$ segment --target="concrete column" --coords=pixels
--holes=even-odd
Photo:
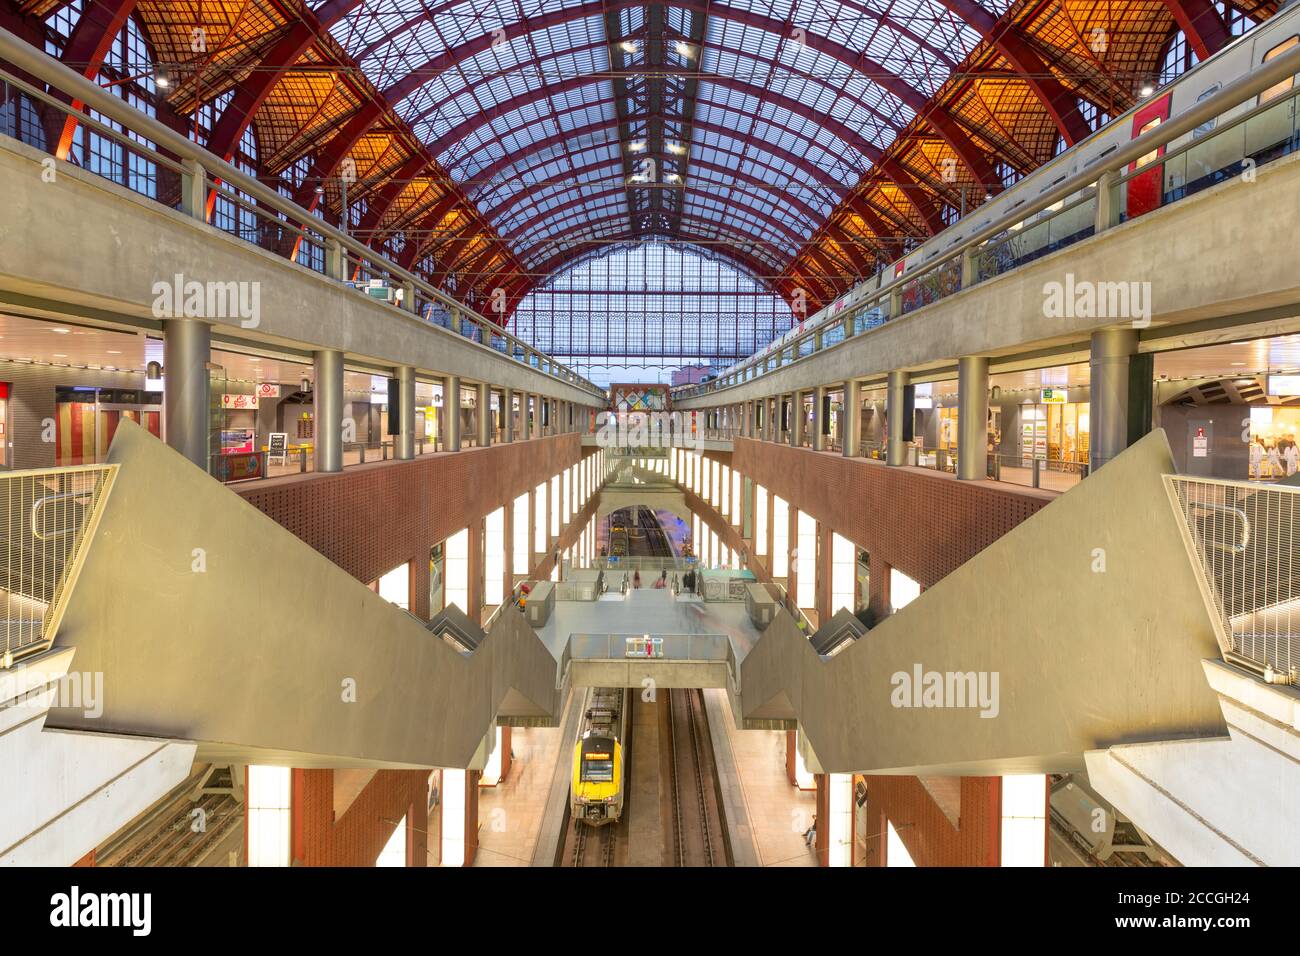
[[[531,436],[530,430],[529,413],[530,393],[526,392],[527,391],[518,393],[520,405],[520,415],[518,431],[518,440],[523,441],[527,441]]]
[[[814,450],[821,451],[825,447],[826,437],[824,433],[826,428],[825,415],[825,401],[827,393],[825,386],[819,386],[814,390],[813,403],[813,429],[812,446]]]
[[[887,455],[887,465],[897,466],[906,464],[905,436],[905,417],[906,391],[910,376],[907,371],[891,371],[888,376],[886,407],[888,422]]]
[[[164,430],[167,444],[204,471],[208,471],[210,443],[209,415],[210,395],[210,377],[208,367],[211,355],[211,329],[206,323],[190,319],[168,319],[163,321],[164,341]]]
[[[844,412],[842,416],[842,453],[844,457],[856,457],[859,453],[861,425],[861,388],[857,381],[846,381],[844,389]]]
[[[959,385],[958,404],[958,453],[957,478],[964,480],[982,480],[986,478],[988,465],[987,434],[989,359],[982,356],[962,356],[958,362]]]
[[[832,573],[832,533],[829,526],[819,521],[817,525],[818,550],[815,561],[816,575],[816,585],[815,596],[818,628],[824,625],[833,616],[831,583]]]
[[[415,430],[415,368],[401,365],[397,370],[399,401],[399,431],[395,442],[396,458],[400,460],[409,460],[414,458],[416,453]]]
[[[477,417],[477,447],[488,447],[491,443],[493,428],[491,412],[491,389],[489,384],[482,383],[477,386]]]
[[[459,451],[461,447],[461,428],[460,405],[461,380],[458,375],[445,377],[444,382],[443,411],[444,415],[444,451]]]
[[[1131,328],[1101,330],[1092,334],[1090,375],[1091,387],[1089,453],[1090,471],[1095,471],[1127,448],[1129,399],[1129,366],[1138,349],[1138,331]]]
[[[515,429],[513,405],[515,394],[509,387],[502,387],[502,404],[504,424],[502,431],[502,437],[503,443],[512,443],[514,439]]]
[[[341,352],[336,350],[316,350],[314,354],[315,381],[313,390],[315,427],[314,452],[315,470],[319,472],[340,472],[343,466],[342,428],[343,424],[343,357]]]
[[[795,447],[801,447],[804,441],[806,426],[802,400],[803,393],[797,391],[792,394],[790,398],[791,403],[790,408],[790,444]]]
[[[872,553],[870,560],[868,590],[868,605],[876,622],[881,621],[892,613],[891,578],[892,567]]]

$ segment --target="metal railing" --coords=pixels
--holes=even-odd
[[[330,278],[359,286],[373,279],[386,280],[394,293],[402,292],[402,303],[390,305],[603,399],[606,392],[429,283],[251,176],[6,30],[0,29],[0,59],[50,85],[47,92],[6,69],[0,69],[0,116],[13,103],[14,124],[0,134],[19,138],[22,98],[67,115],[121,152],[121,160],[82,167],[134,192],[182,212]],[[76,110],[58,94],[85,106]],[[29,144],[48,151],[45,141]],[[223,216],[212,211],[220,204]]]
[[[66,605],[66,599],[85,559],[86,546],[98,523],[118,465],[89,465],[6,473],[0,476],[0,593],[4,608],[0,629],[0,669],[12,667],[15,662],[49,648]]]
[[[1225,659],[1262,671],[1271,682],[1295,683],[1300,659],[1300,487],[1169,475],[1164,478],[1192,562]]]
[[[213,476],[224,483],[233,483],[294,474],[307,474],[315,471],[315,458],[312,450],[306,447],[287,448],[283,455],[267,451],[240,452],[210,456],[210,469]],[[343,452],[342,465],[344,469],[357,465],[392,460],[396,458],[394,442],[352,442],[342,444]],[[417,458],[438,451],[439,443],[420,440],[416,442],[415,454]]]
[[[1028,179],[999,195],[993,202],[1007,205],[1005,212],[964,234],[980,210],[948,228],[958,238],[921,265],[887,281],[880,272],[857,287],[866,290],[860,301],[776,348],[740,362],[706,383],[671,390],[675,401],[701,396],[739,385],[843,345],[851,338],[1122,223],[1129,182],[1158,169],[1161,179],[1161,204],[1171,203],[1241,174],[1248,163],[1255,167],[1300,149],[1300,92],[1277,97],[1226,120],[1223,114],[1300,72],[1299,47],[1268,61],[1170,120],[1137,137],[1028,198],[1039,179]],[[1161,155],[1157,150],[1195,131],[1196,138]]]
[[[684,571],[699,564],[694,558],[673,558],[642,556],[619,556],[615,558],[607,557],[597,557],[589,563],[591,567],[612,571]]]

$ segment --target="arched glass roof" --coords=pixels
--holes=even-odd
[[[1234,18],[1269,16],[1275,0],[1128,0],[674,0],[212,0],[201,5],[164,0],[104,0],[130,10],[152,54],[173,76],[165,104],[179,117],[214,115],[193,123],[213,150],[234,159],[250,127],[257,133],[259,173],[321,215],[343,219],[341,179],[352,174],[347,213],[356,235],[390,251],[469,304],[481,308],[493,289],[505,289],[511,307],[538,283],[592,252],[652,238],[687,244],[730,263],[784,296],[805,289],[813,306],[824,303],[982,199],[1091,131],[1090,121],[1131,107],[1138,87],[1160,71],[1170,40],[1182,29],[1196,55],[1208,55],[1230,39]],[[95,76],[98,37],[113,17],[83,18],[61,52],[70,65]],[[22,14],[48,19],[65,0],[11,0]]]

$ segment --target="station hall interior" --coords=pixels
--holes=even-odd
[[[1300,199],[1300,3],[1274,0],[601,0],[0,0],[0,864],[10,867],[1262,867],[1300,864],[1300,547],[1300,280],[1293,254]]]

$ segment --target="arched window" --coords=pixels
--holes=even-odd
[[[601,385],[614,381],[670,381],[674,369],[703,366],[721,368],[756,351],[790,328],[794,320],[788,305],[756,279],[723,260],[709,257],[692,248],[653,241],[598,253],[577,261],[528,294],[517,307],[513,321],[516,335]]]
[[[1197,64],[1198,59],[1183,31],[1179,29],[1168,42],[1157,79],[1158,85],[1162,86],[1177,78]],[[1214,4],[1220,17],[1224,19],[1232,37],[1239,37],[1256,25],[1256,21],[1236,7],[1221,1]]]
[[[158,166],[148,155],[154,144],[133,132],[127,133],[129,138],[141,144],[143,151],[136,151],[79,123],[67,148],[66,160],[151,198],[158,197]],[[136,20],[130,17],[109,48],[95,81],[150,117],[156,117],[158,97],[153,78],[153,55]],[[83,0],[72,0],[47,18],[46,52],[59,57],[82,15]],[[121,133],[122,127],[92,110],[88,115]]]

